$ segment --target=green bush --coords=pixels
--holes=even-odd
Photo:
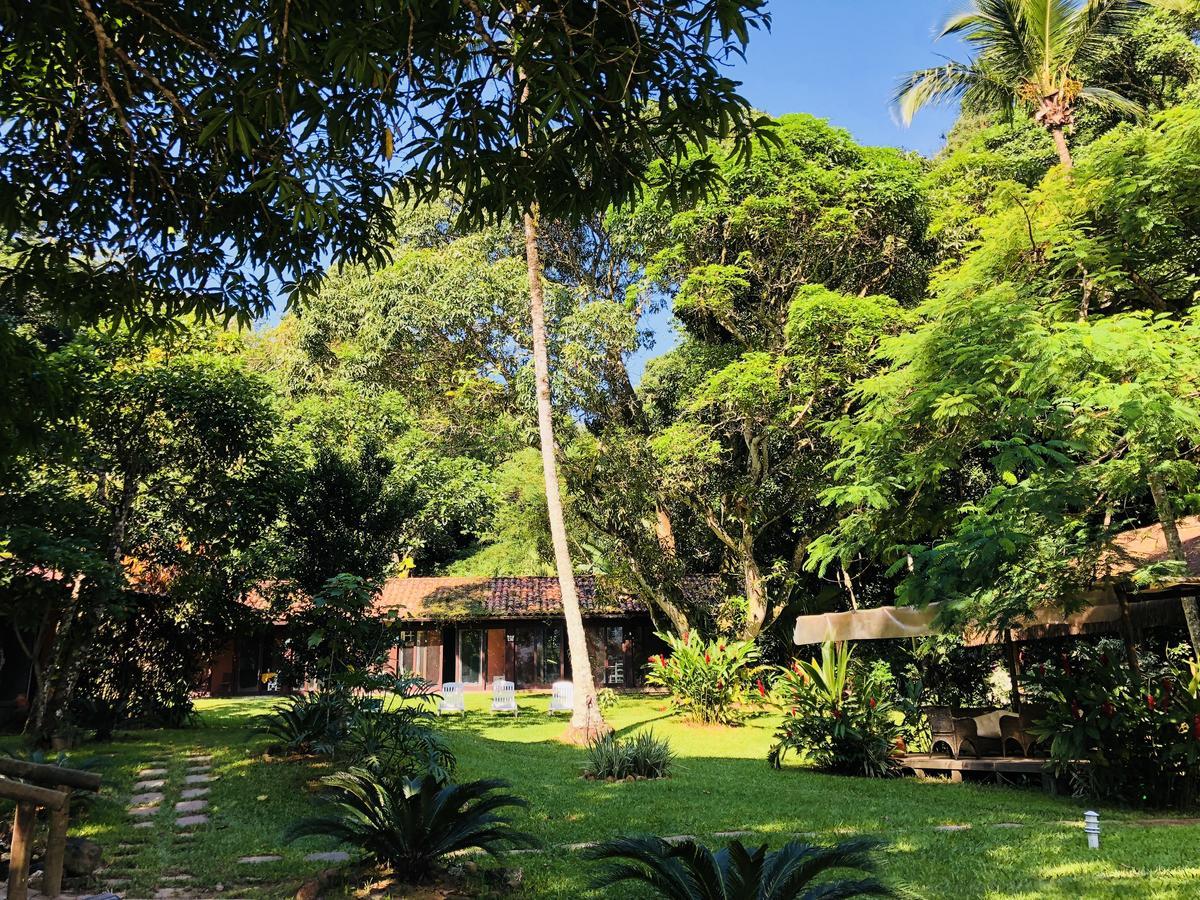
[[[434,727],[436,719],[432,708],[439,696],[431,691],[432,685],[418,676],[405,675],[372,683],[374,688],[387,690],[397,701],[388,709],[377,697],[360,698],[346,734],[334,750],[352,765],[364,768],[389,778],[412,777],[429,774],[444,783],[449,781],[456,763],[455,757],[446,740]]]
[[[347,736],[356,710],[352,698],[341,691],[324,691],[290,696],[257,727],[255,732],[268,734],[278,742],[275,746],[286,752],[301,753],[329,753]]]
[[[827,642],[822,648],[821,660],[796,661],[791,668],[782,668],[773,690],[785,714],[767,759],[777,769],[788,752],[800,752],[820,770],[838,774],[884,777],[896,774],[900,765],[897,755],[898,742],[903,736],[903,716],[895,704],[895,686],[885,664],[866,666],[854,661],[849,646]]]
[[[1048,664],[1040,663],[1027,672],[1026,704],[1043,710],[1045,716],[1035,723],[1034,731],[1048,747],[1055,772],[1071,776],[1077,794],[1147,806],[1187,806],[1193,803],[1200,761],[1200,665],[1195,661],[1166,661],[1144,653],[1139,660],[1139,673],[1132,669],[1120,644],[1108,641],[1097,648],[1076,648]]]
[[[328,814],[299,820],[283,836],[288,843],[306,835],[326,836],[365,850],[370,857],[388,866],[399,879],[414,883],[428,876],[448,854],[477,848],[495,856],[502,847],[537,847],[536,839],[513,828],[511,820],[497,812],[504,807],[527,806],[524,800],[498,791],[508,786],[500,780],[483,780],[462,784],[442,784],[432,776],[394,781],[384,779],[365,769],[352,769],[322,779]]]
[[[648,665],[647,684],[668,690],[673,707],[691,721],[702,724],[733,724],[743,716],[742,705],[747,701],[755,677],[759,670],[759,652],[752,641],[704,640],[694,631],[680,637],[665,633],[658,635],[671,648],[671,654],[652,657]]]
[[[664,778],[668,776],[675,755],[667,740],[658,738],[648,729],[624,740],[611,733],[596,739],[590,743],[587,749],[588,757],[584,773],[585,777],[594,779],[653,778]]]
[[[649,886],[655,895],[670,900],[709,900],[713,898],[754,898],[758,900],[815,900],[819,898],[890,897],[897,894],[873,876],[877,868],[875,854],[882,845],[873,839],[851,839],[830,847],[794,842],[768,853],[766,843],[751,851],[735,840],[716,853],[692,839],[668,841],[654,836],[631,836],[608,841],[586,852],[587,858],[615,862],[597,877],[592,886],[606,890],[629,880]],[[822,877],[835,870],[856,870],[868,877],[854,879]]]

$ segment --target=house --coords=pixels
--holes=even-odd
[[[547,688],[555,681],[571,677],[559,583],[555,577],[411,577],[390,579],[376,598],[376,612],[394,616],[398,639],[388,658],[392,670],[415,672],[435,685],[457,680],[469,690],[487,688],[498,676],[514,682],[518,689]],[[606,580],[593,576],[576,576],[593,674],[598,687],[637,688],[643,684],[644,665],[649,656],[665,651],[643,601],[613,588]],[[282,644],[282,627],[277,625],[233,641],[213,661],[200,685],[212,695],[257,693],[274,687],[270,679],[286,649]],[[709,602],[720,595],[719,578],[690,575],[684,579],[683,591],[696,602]]]

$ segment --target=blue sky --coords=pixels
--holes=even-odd
[[[758,108],[773,115],[795,112],[811,113],[849,130],[860,143],[899,146],[932,155],[940,148],[957,112],[952,108],[935,107],[922,111],[908,128],[898,123],[890,106],[897,79],[907,71],[942,62],[941,54],[962,58],[962,45],[952,40],[933,42],[937,28],[952,14],[964,8],[966,0],[834,0],[820,4],[803,0],[774,0],[769,5],[774,22],[770,33],[753,33],[745,62],[739,62],[732,71],[743,84],[742,93]],[[668,311],[644,322],[656,333],[656,346],[631,358],[630,366],[635,385],[640,379],[645,361],[666,351],[674,342]]]

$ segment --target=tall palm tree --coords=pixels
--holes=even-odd
[[[1135,20],[1149,5],[1143,0],[1011,0],[972,0],[971,8],[948,19],[938,36],[961,35],[977,51],[969,62],[950,61],[943,65],[913,72],[903,79],[895,99],[906,125],[925,105],[958,97],[971,106],[1032,113],[1034,120],[1052,135],[1062,166],[1071,168],[1072,160],[1064,132],[1072,126],[1077,106],[1085,104],[1135,117],[1142,113],[1140,105],[1103,86],[1084,83],[1082,73],[1103,48],[1106,38],[1127,33]]]
[[[538,211],[535,205],[523,216],[526,258],[531,305],[532,340],[535,374],[537,415],[549,522],[556,567],[564,613],[574,692],[570,736],[582,743],[610,731],[599,710],[566,532],[564,513],[558,480],[545,320],[542,270],[538,245]]]

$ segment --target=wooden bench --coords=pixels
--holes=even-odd
[[[41,894],[51,898],[61,895],[64,856],[69,822],[70,792],[75,789],[97,792],[102,781],[99,775],[65,767],[40,764],[0,757],[0,798],[12,800],[16,803],[10,859],[7,900],[27,900],[28,882],[38,808],[46,809],[50,815],[49,830]]]

